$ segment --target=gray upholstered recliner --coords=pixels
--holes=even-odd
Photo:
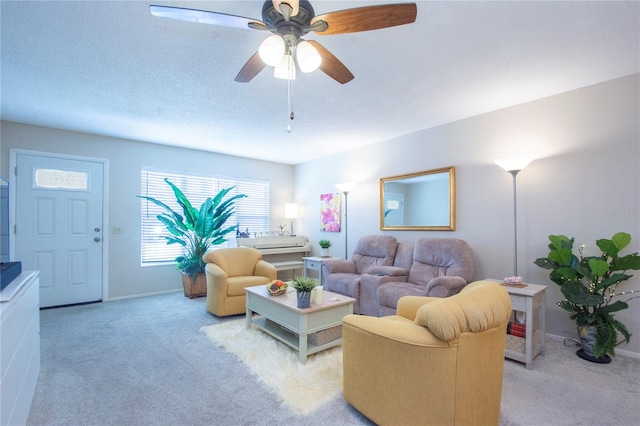
[[[398,301],[402,296],[418,296],[447,297],[459,293],[473,278],[475,264],[471,247],[463,240],[452,238],[422,238],[415,242],[411,267],[403,273],[401,268],[396,266],[370,268],[368,277],[363,277],[363,286],[366,285],[369,292],[375,288],[379,307],[378,316],[395,315]],[[403,261],[396,256],[396,263]]]
[[[372,235],[360,238],[354,251],[351,260],[335,259],[327,260],[323,262],[323,281],[324,289],[351,297],[356,299],[354,306],[354,313],[360,313],[360,280],[361,274],[365,273],[375,266],[389,266],[393,265],[397,247],[397,241],[395,237],[386,235]]]

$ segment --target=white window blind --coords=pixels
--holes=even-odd
[[[199,209],[201,205],[207,198],[215,196],[221,189],[237,186],[228,193],[227,197],[243,193],[248,197],[236,200],[234,204],[235,214],[225,223],[225,228],[238,224],[243,232],[247,228],[251,232],[263,232],[269,230],[269,182],[236,178],[211,176],[203,176],[172,172],[143,169],[141,175],[141,195],[151,197],[163,202],[179,214],[183,215],[182,208],[177,204],[172,188],[163,180],[167,178],[183,192],[194,208]],[[170,235],[163,224],[157,219],[157,215],[166,211],[148,200],[141,199],[141,260],[142,266],[147,266],[170,263],[183,252],[183,247],[178,244],[167,245],[165,237]],[[228,234],[227,238],[234,244],[235,234]],[[224,247],[226,244],[215,247]]]

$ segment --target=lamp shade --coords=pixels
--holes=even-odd
[[[336,187],[343,193],[348,193],[355,187],[356,183],[354,182],[345,182],[347,183],[342,183],[336,184]]]
[[[283,37],[275,34],[266,38],[261,44],[258,51],[260,57],[264,63],[270,66],[276,66],[281,63],[285,54],[285,43]]]
[[[302,41],[297,44],[296,51],[296,56],[297,62],[299,67],[302,72],[307,73],[315,71],[321,65],[322,59],[319,53],[315,47],[310,43],[306,41]]]
[[[532,160],[527,158],[517,157],[512,158],[508,158],[496,160],[495,163],[506,171],[508,172],[515,171],[520,171],[524,169]]]
[[[285,206],[285,218],[289,219],[293,219],[297,218],[297,204],[293,203],[286,203]]]
[[[296,71],[294,62],[292,56],[289,54],[285,54],[282,60],[274,69],[274,77],[276,78],[288,80],[295,80],[296,76]]]

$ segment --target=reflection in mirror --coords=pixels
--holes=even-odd
[[[383,178],[380,179],[380,230],[436,230],[451,231],[455,230],[455,168],[452,166],[444,168]]]

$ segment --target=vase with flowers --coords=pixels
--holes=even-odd
[[[581,245],[576,256],[573,252],[574,239],[563,235],[550,235],[549,253],[546,258],[537,258],[534,263],[542,268],[551,270],[549,277],[554,283],[558,284],[565,299],[557,304],[569,313],[569,317],[576,322],[582,348],[576,352],[578,356],[593,362],[606,363],[611,361],[610,355],[615,357],[615,347],[624,342],[629,342],[631,334],[623,323],[615,318],[615,313],[628,308],[628,302],[639,297],[635,295],[640,290],[625,290],[619,285],[633,276],[625,272],[629,270],[640,270],[640,257],[637,252],[624,255],[619,254],[631,242],[631,235],[620,231],[610,239],[600,239],[595,242],[601,253],[592,257],[584,255],[585,245]],[[619,333],[623,339],[618,340]]]

